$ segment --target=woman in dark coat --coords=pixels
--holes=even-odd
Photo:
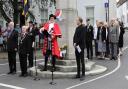
[[[98,27],[97,37],[98,45],[98,52],[99,52],[102,59],[104,59],[106,51],[106,30],[104,26],[103,27],[104,23],[102,22],[100,22],[100,27]]]
[[[123,22],[120,22],[120,29],[119,42],[118,44],[119,48],[119,54],[122,55],[122,50],[124,42],[124,38],[123,38],[125,31],[124,27]]]

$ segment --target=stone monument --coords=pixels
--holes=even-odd
[[[61,9],[62,11],[62,18],[63,20],[59,22],[62,32],[62,37],[63,38],[59,39],[60,46],[64,45],[65,44],[66,44],[68,48],[67,53],[67,59],[75,59],[73,44],[73,37],[75,30],[76,26],[76,22],[75,21],[77,16],[76,1],[77,0],[57,0],[56,7],[57,9]],[[63,6],[62,4],[63,2]]]

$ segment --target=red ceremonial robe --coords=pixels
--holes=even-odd
[[[54,38],[52,40],[52,55],[58,58],[61,58],[60,54],[60,50],[57,40],[57,38],[62,36],[61,31],[58,24],[56,23],[54,23],[53,32],[53,34],[52,34]],[[47,50],[48,44],[47,45],[48,41],[47,43],[47,39],[48,38],[44,37],[44,44],[42,50],[42,51],[45,56]],[[44,28],[44,30],[48,31],[49,27],[49,23],[46,23],[43,28]]]

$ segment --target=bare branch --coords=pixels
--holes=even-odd
[[[3,2],[0,2],[0,10],[1,14],[7,22],[11,21],[12,20],[8,17],[3,9]]]

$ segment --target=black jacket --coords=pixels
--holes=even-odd
[[[124,41],[124,35],[125,31],[124,27],[121,26],[120,29],[119,42],[119,47],[123,47]]]
[[[101,31],[101,33],[102,41],[106,41],[107,40],[106,33],[106,28],[104,27],[103,26],[101,30],[101,27],[98,27],[97,38],[98,41],[99,39],[100,29]]]
[[[86,29],[86,42],[92,42],[92,41],[94,37],[93,31],[93,29],[94,31],[93,26],[90,25],[85,27]]]
[[[33,42],[35,42],[35,37],[37,34],[37,33],[34,28],[32,28],[31,32],[29,27],[28,29],[28,39],[31,49],[33,49],[32,46]]]
[[[28,54],[31,50],[31,45],[29,41],[29,38],[28,34],[24,34],[26,35],[23,37],[21,37],[19,44],[19,53],[22,54]]]
[[[86,36],[86,30],[85,26],[81,25],[77,27],[73,38],[73,43],[76,43],[76,47],[78,44],[82,50],[83,49],[85,48],[85,42],[86,38],[85,40]]]
[[[18,32],[15,30],[13,30],[11,34],[7,39],[7,50],[10,51],[15,51],[15,49],[18,49]]]

